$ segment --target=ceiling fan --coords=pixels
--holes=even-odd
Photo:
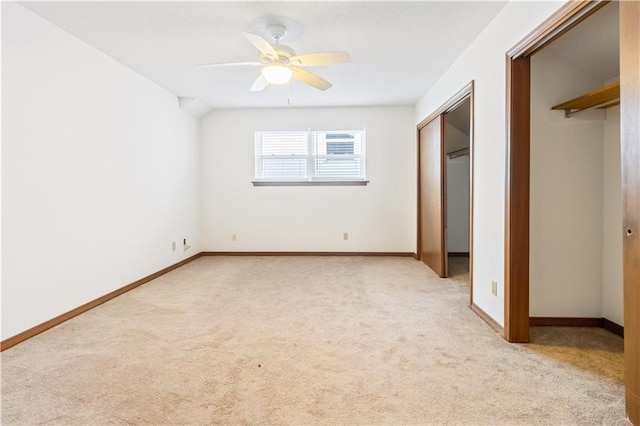
[[[319,76],[300,67],[313,66],[323,66],[351,62],[349,54],[343,51],[329,52],[319,52],[297,55],[291,47],[281,44],[280,41],[286,33],[286,29],[283,25],[273,24],[266,27],[274,43],[269,43],[262,37],[254,33],[242,32],[248,40],[259,52],[258,61],[248,62],[215,63],[198,65],[202,67],[249,66],[262,66],[262,71],[251,87],[250,91],[260,91],[264,89],[270,84],[286,84],[292,77],[299,81],[322,91],[329,89],[333,85]]]

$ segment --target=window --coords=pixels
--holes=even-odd
[[[354,155],[354,139],[353,134],[344,134],[334,133],[332,134],[328,134],[325,136],[326,142],[326,148],[327,154],[336,155]]]
[[[303,182],[322,184],[338,183],[343,184],[366,184],[365,177],[365,130],[355,131],[279,131],[255,132],[255,179],[254,184],[269,183],[293,184]]]

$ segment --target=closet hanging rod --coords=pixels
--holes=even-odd
[[[452,159],[466,155],[470,155],[470,151],[468,146],[464,148],[460,149],[447,153],[448,159]]]
[[[588,107],[580,109],[573,110],[565,109],[565,118],[570,118],[574,115],[578,113],[594,109],[604,109],[615,106],[620,104],[620,99],[618,98],[613,100],[607,101]]]

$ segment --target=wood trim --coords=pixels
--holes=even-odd
[[[610,332],[624,338],[624,327],[605,318],[577,317],[530,317],[529,322],[530,326],[535,327],[545,327],[549,326],[568,327],[596,327],[603,328]]]
[[[507,63],[507,124],[507,163],[505,227],[505,263],[504,296],[505,339],[510,342],[528,342],[529,314],[529,206],[530,142],[530,60],[527,56],[515,59],[508,58]]]
[[[474,82],[471,81],[461,89],[437,109],[424,119],[418,124],[418,130],[422,128],[442,114],[454,109],[461,103],[467,99],[473,91]]]
[[[100,305],[167,273],[184,265],[196,259],[202,255],[199,253],[161,270],[120,288],[69,311],[25,331],[0,342],[0,352],[10,348],[22,342],[54,327],[72,318],[90,310]]]
[[[552,326],[563,327],[603,327],[603,318],[579,317],[529,317],[529,326],[540,327]]]
[[[515,59],[520,57],[532,55],[565,33],[609,2],[609,0],[573,0],[567,2],[556,12],[547,19],[507,52],[507,56]]]
[[[470,92],[469,96],[470,106],[470,146],[470,168],[469,172],[470,180],[470,189],[469,228],[469,286],[470,290],[469,297],[469,301],[470,307],[474,303],[473,299],[474,281],[473,268],[474,264],[473,260],[474,246],[474,206],[475,178],[474,174],[475,168],[475,81],[471,81],[469,87]]]
[[[422,241],[421,236],[422,230],[421,217],[422,213],[421,204],[421,198],[420,194],[421,190],[421,174],[420,160],[421,156],[420,137],[420,127],[416,127],[416,132],[416,201],[417,211],[416,222],[417,226],[416,229],[417,233],[416,240],[416,259],[422,261]]]
[[[268,251],[264,252],[246,251],[208,251],[199,253],[202,256],[354,256],[377,257],[410,257],[415,258],[416,254],[412,252],[302,252]]]
[[[623,269],[624,291],[624,326],[627,331],[625,341],[625,387],[626,413],[631,423],[640,426],[640,169],[638,165],[640,161],[640,31],[640,1],[620,1],[621,109],[621,141],[623,212]]]
[[[449,264],[447,255],[448,251],[448,191],[447,166],[446,143],[447,138],[446,121],[446,113],[441,115],[440,124],[440,166],[441,188],[440,196],[441,210],[441,227],[442,231],[441,236],[441,269],[442,273],[441,277],[446,278],[449,276]]]
[[[503,327],[498,323],[490,316],[483,310],[475,304],[471,302],[470,309],[476,314],[496,332],[500,335],[503,335],[504,331]]]
[[[624,337],[624,327],[605,318],[602,318],[602,327],[611,332],[622,337]]]

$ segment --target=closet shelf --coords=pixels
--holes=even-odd
[[[567,118],[579,112],[595,108],[602,109],[608,108],[620,104],[620,82],[602,88],[566,102],[556,105],[551,108],[553,110],[564,110]]]

